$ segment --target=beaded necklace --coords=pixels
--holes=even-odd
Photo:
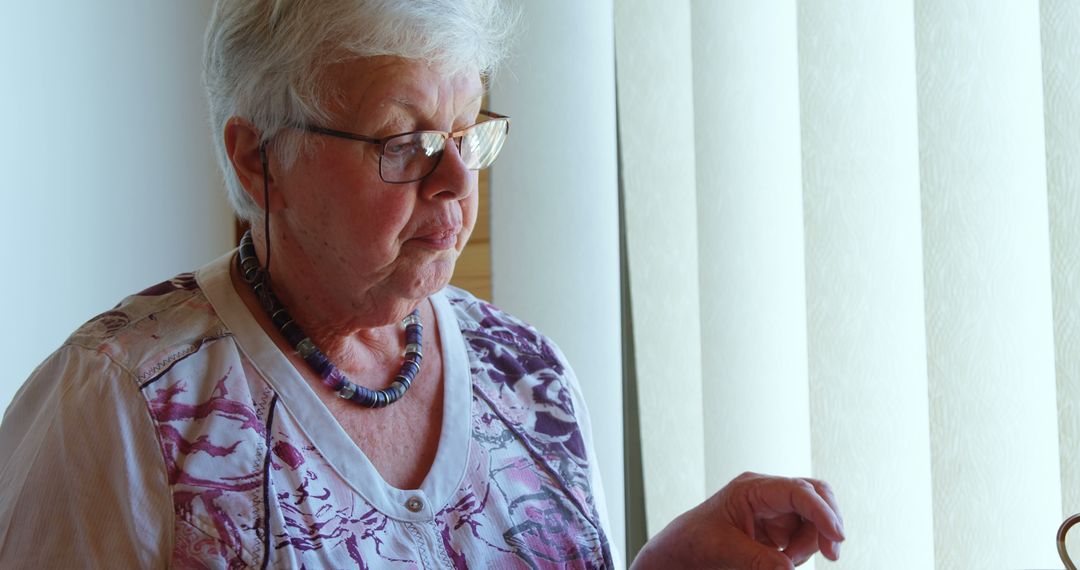
[[[239,249],[238,263],[243,278],[252,288],[258,297],[263,308],[288,342],[321,378],[323,382],[342,398],[370,408],[382,408],[399,400],[409,388],[419,371],[422,358],[422,325],[418,309],[403,318],[406,344],[402,366],[391,385],[386,389],[374,390],[352,383],[320,350],[294,321],[271,291],[265,273],[259,265],[250,231],[242,237]]]

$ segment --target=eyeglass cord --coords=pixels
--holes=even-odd
[[[270,219],[269,212],[269,189],[268,184],[269,172],[266,145],[265,142],[260,145],[260,154],[263,178],[264,194],[264,240],[266,252],[266,259],[262,271],[266,274],[263,280],[264,286],[262,289],[260,297],[271,295],[271,277],[270,273],[271,253]]]

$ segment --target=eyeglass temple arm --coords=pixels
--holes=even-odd
[[[480,109],[480,113],[496,119],[508,119],[511,117],[497,113],[496,113],[486,109]]]
[[[506,119],[505,126],[507,135],[510,129],[510,125],[511,119],[509,116],[496,113],[486,109],[481,109],[480,113],[494,119]]]

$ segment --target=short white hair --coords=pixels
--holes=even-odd
[[[204,79],[208,97],[215,152],[224,176],[230,202],[238,216],[251,222],[261,215],[261,210],[242,188],[224,147],[223,133],[226,122],[233,117],[244,117],[258,129],[263,143],[287,127],[326,120],[324,102],[331,95],[324,90],[322,71],[330,64],[352,58],[389,55],[426,62],[451,75],[472,68],[488,78],[505,57],[519,16],[498,0],[217,0],[205,39]],[[275,154],[287,169],[302,152],[297,135],[285,133],[275,140]]]

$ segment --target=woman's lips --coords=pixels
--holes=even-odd
[[[434,231],[428,233],[414,238],[420,245],[436,250],[445,250],[450,249],[456,246],[458,234],[460,233],[460,227],[455,228],[447,228]]]

